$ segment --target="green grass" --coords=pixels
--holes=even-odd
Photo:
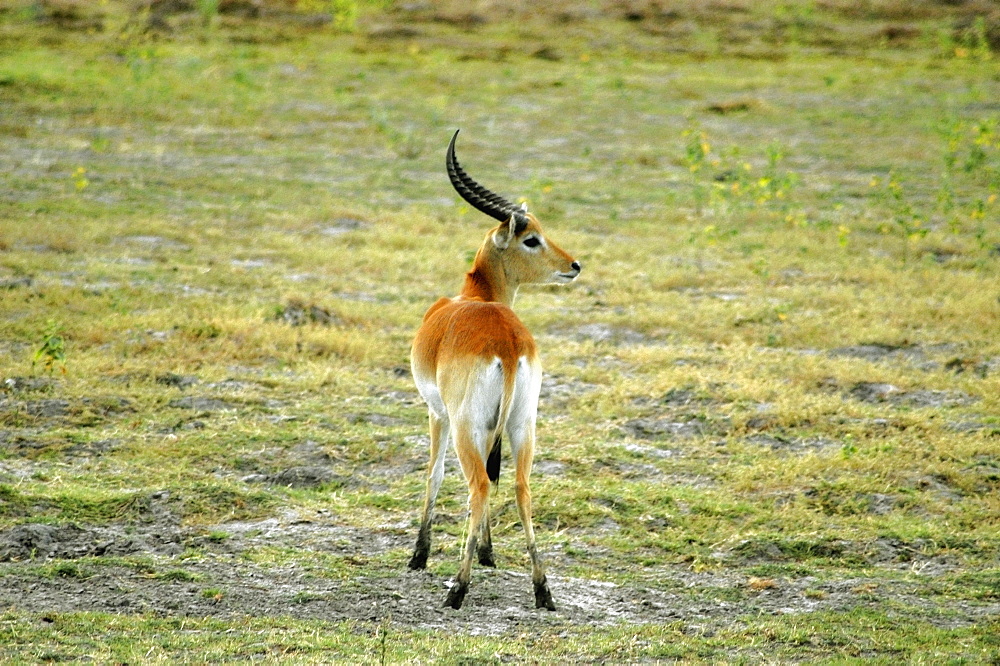
[[[640,3],[589,10],[557,3],[537,14],[476,15],[456,3],[419,7],[331,2],[248,20],[203,2],[192,15],[166,16],[172,32],[153,34],[119,2],[84,8],[61,24],[46,13],[55,3],[12,2],[0,9],[0,170],[0,530],[35,522],[142,531],[169,518],[187,535],[182,555],[3,563],[4,575],[87,581],[109,566],[169,583],[196,584],[202,602],[231,603],[234,583],[184,564],[241,566],[298,571],[324,581],[380,580],[399,574],[409,554],[399,545],[368,555],[312,543],[246,544],[231,521],[304,520],[411,538],[423,489],[426,415],[408,376],[408,344],[428,304],[455,291],[490,222],[459,202],[444,176],[443,151],[452,130],[462,127],[461,159],[476,179],[507,196],[526,198],[548,232],[585,266],[571,287],[523,289],[515,308],[537,337],[549,383],[540,410],[534,517],[553,574],[678,595],[680,620],[583,628],[553,620],[520,634],[480,635],[463,626],[445,635],[397,621],[213,617],[12,608],[0,620],[0,655],[10,660],[189,661],[222,660],[499,662],[504,661],[986,661],[997,658],[995,614],[1000,522],[1000,307],[995,286],[1000,260],[1000,66],[995,54],[996,17],[971,5],[872,3],[788,3],[769,9],[735,1],[730,12],[677,2],[665,14]],[[527,570],[507,477],[493,501],[500,568]],[[771,618],[751,611],[769,593],[742,584],[751,575],[795,586],[817,608]],[[431,571],[441,578],[454,571],[463,526],[458,519],[438,527]],[[313,487],[251,481],[298,466],[320,467],[331,475]],[[465,484],[452,473],[442,489],[441,515],[462,517]],[[290,590],[290,607],[307,608],[330,592]],[[683,609],[723,603],[734,609],[702,622]],[[687,575],[716,576],[724,583],[680,585]]]
[[[819,614],[810,617],[746,618],[733,627],[717,632],[674,625],[618,629],[602,632],[569,631],[558,637],[528,631],[515,638],[447,636],[441,632],[421,631],[402,635],[383,625],[368,623],[333,624],[282,619],[263,621],[248,618],[237,622],[186,618],[129,617],[76,613],[40,618],[7,611],[0,626],[8,655],[13,647],[24,647],[15,654],[51,661],[91,656],[99,660],[158,662],[232,661],[250,659],[280,660],[297,664],[329,660],[398,663],[425,659],[443,663],[501,663],[508,659],[542,664],[552,659],[572,659],[584,654],[593,659],[617,662],[688,659],[700,661],[722,660],[749,664],[764,659],[806,659],[829,663],[859,660],[889,663],[890,658],[933,664],[961,650],[973,662],[995,655],[997,626],[946,628],[934,625],[935,618],[899,617],[893,608],[886,613],[859,612],[834,616]]]

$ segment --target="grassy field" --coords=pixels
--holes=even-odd
[[[888,2],[688,3],[552,4],[544,11],[516,4],[161,2],[142,12],[116,2],[6,1],[0,17],[0,661],[123,663],[258,661],[382,663],[723,662],[996,663],[1000,658],[1000,51],[1000,16],[990,3]],[[523,289],[515,308],[539,340],[545,370],[534,481],[536,527],[558,611],[535,611],[509,475],[493,499],[498,570],[475,569],[465,608],[439,608],[458,561],[467,494],[453,458],[449,462],[428,572],[405,569],[417,527],[427,454],[426,413],[409,377],[408,345],[426,307],[455,292],[491,221],[460,202],[444,174],[444,149],[460,126],[459,158],[474,178],[505,196],[527,200],[553,239],[583,263],[583,274],[570,287]]]

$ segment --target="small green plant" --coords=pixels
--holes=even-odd
[[[880,224],[879,231],[887,235],[895,233],[902,241],[903,245],[902,260],[904,264],[908,262],[910,254],[910,244],[926,236],[929,231],[924,216],[907,197],[899,178],[895,172],[891,172],[884,181],[875,177],[871,182],[871,187],[875,189],[875,197],[888,209],[889,220]]]
[[[936,197],[938,213],[946,220],[948,230],[955,236],[971,231],[981,251],[994,252],[995,241],[989,233],[994,226],[987,223],[995,214],[995,207],[1000,195],[1000,134],[997,118],[981,118],[974,121],[949,118],[938,122],[937,130],[944,143],[942,158],[943,164]]]
[[[62,374],[66,374],[65,355],[65,344],[63,326],[58,322],[50,320],[42,335],[42,340],[33,357],[32,368],[40,362],[47,373],[52,373],[57,366]]]
[[[711,143],[706,132],[698,127],[690,127],[681,134],[685,139],[685,152],[683,161],[691,175],[691,184],[696,214],[701,215],[706,208],[711,206],[717,212],[730,214],[750,209],[761,209],[782,213],[787,221],[794,221],[798,216],[791,211],[790,194],[798,180],[798,175],[781,167],[785,156],[784,149],[776,143],[766,147],[766,166],[761,170],[757,168],[745,157],[739,146],[733,146],[713,156]]]
[[[992,55],[990,46],[986,20],[983,16],[977,16],[970,27],[961,34],[959,40],[960,45],[955,50],[955,56],[961,58],[969,58],[981,61],[988,61]]]
[[[40,571],[41,576],[47,578],[63,578],[86,579],[92,577],[93,573],[85,567],[73,562],[55,562],[55,563],[43,565]]]
[[[391,623],[391,615],[387,615],[380,623],[377,629],[376,636],[378,643],[379,665],[383,666],[387,663],[386,660],[388,634]]]
[[[201,575],[181,569],[171,569],[163,572],[151,574],[150,577],[159,580],[178,582],[195,582],[201,579]]]
[[[210,600],[214,602],[218,602],[222,600],[225,595],[223,591],[217,588],[206,588],[201,591],[201,596],[206,599]]]
[[[700,216],[708,200],[710,192],[704,185],[698,175],[709,162],[708,158],[711,148],[707,133],[702,129],[695,127],[690,127],[683,132],[682,136],[686,139],[685,146],[684,162],[691,175],[692,192],[694,196],[696,214]]]

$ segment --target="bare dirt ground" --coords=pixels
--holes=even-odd
[[[331,621],[391,622],[412,628],[457,630],[470,634],[506,635],[525,624],[566,627],[680,623],[701,630],[736,624],[744,617],[883,607],[888,603],[922,611],[947,627],[967,626],[1000,613],[1000,602],[975,604],[921,595],[920,583],[901,575],[855,576],[820,580],[813,576],[758,578],[741,573],[739,566],[785,560],[778,549],[734,549],[719,556],[731,566],[695,574],[686,566],[651,571],[650,585],[625,585],[563,576],[558,573],[572,558],[556,551],[548,553],[551,584],[558,611],[534,610],[529,575],[501,561],[497,570],[476,567],[468,601],[460,611],[441,607],[449,577],[378,563],[388,557],[401,563],[411,547],[414,530],[401,526],[367,529],[339,526],[335,520],[302,520],[292,517],[220,524],[211,529],[180,527],[170,512],[164,492],[150,496],[149,524],[88,527],[73,525],[23,524],[0,533],[0,570],[4,578],[0,606],[38,613],[84,611],[190,617],[288,616]],[[924,557],[909,544],[883,540],[876,544],[837,543],[830,547],[862,556],[872,567],[931,576],[957,569],[947,557]],[[262,547],[337,558],[339,570],[328,575],[312,564],[255,562],[251,554]],[[364,574],[351,575],[350,567],[364,568]],[[451,558],[439,552],[431,558]]]

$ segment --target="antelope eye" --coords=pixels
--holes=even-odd
[[[523,241],[523,245],[530,248],[538,247],[541,243],[537,237],[531,236]]]

